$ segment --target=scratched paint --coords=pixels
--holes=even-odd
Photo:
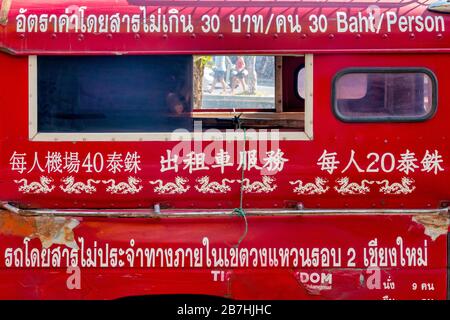
[[[149,14],[175,14],[175,8],[180,15],[193,14],[194,32],[146,32],[121,24],[121,33],[96,25],[109,14],[138,15],[135,20],[141,22],[143,9],[124,0],[77,1],[78,7],[67,8],[66,1],[3,0],[0,12],[0,48],[18,55],[0,54],[1,71],[0,86],[4,92],[0,114],[0,187],[2,199],[24,208],[48,208],[55,212],[60,208],[85,208],[102,210],[106,208],[152,208],[195,209],[232,211],[242,202],[243,208],[299,208],[404,209],[437,208],[450,199],[448,184],[449,178],[448,123],[450,98],[444,88],[449,88],[448,58],[449,16],[427,13],[424,3],[415,2],[386,4],[370,0],[355,8],[354,3],[305,5],[305,1],[292,1],[292,6],[284,8],[264,4],[264,9],[250,5],[234,8],[216,4],[195,8],[155,7]],[[151,294],[206,294],[245,299],[445,299],[447,294],[448,216],[400,214],[269,216],[170,219],[91,217],[31,217],[0,211],[0,298],[62,299],[69,298],[99,299]],[[149,54],[209,54],[234,52],[298,55],[313,54],[314,62],[311,80],[315,89],[313,97],[314,135],[303,141],[279,141],[287,160],[282,172],[271,178],[249,170],[243,179],[239,169],[224,177],[218,169],[197,173],[182,169],[180,173],[159,166],[173,143],[169,141],[84,141],[36,142],[29,139],[29,76],[30,54]],[[430,120],[414,123],[343,123],[334,116],[330,107],[332,92],[330,85],[339,72],[348,68],[407,68],[415,65],[428,69],[439,81],[439,112]],[[14,155],[40,156],[39,162],[54,154],[78,153],[84,156],[93,151],[101,155],[139,153],[142,169],[123,176],[106,170],[75,172],[57,168],[57,162],[40,169],[24,168]],[[259,24],[234,32],[230,18],[241,14],[268,22],[272,14],[294,17],[299,12],[301,30],[295,26],[279,33],[275,25],[260,33]],[[66,286],[67,270],[59,259],[50,260],[41,254],[50,252],[58,258],[60,251],[77,253],[85,264],[81,271],[81,286],[73,291]],[[186,254],[191,248],[204,249],[205,255],[198,267],[187,268],[166,266],[172,253]],[[371,4],[377,4],[388,19],[364,32],[361,25],[353,25]],[[65,22],[74,11],[87,13],[94,24],[85,33]],[[235,267],[222,254],[242,250],[244,263],[249,249],[257,263]],[[160,248],[158,264],[140,265],[141,253]],[[267,252],[288,254],[289,267],[271,264]],[[103,258],[104,268],[93,257],[104,257],[112,248],[121,256],[123,265]],[[333,249],[342,255],[342,261],[331,266],[326,254]],[[46,13],[62,19],[58,29],[46,23]],[[33,252],[32,267],[27,266],[25,246]],[[417,31],[418,21],[428,21],[428,30]],[[215,14],[222,24],[215,33],[213,24]],[[202,26],[198,24],[204,14],[211,24]],[[386,252],[397,259],[386,263]],[[293,83],[287,76],[282,75],[283,83]],[[140,23],[135,23],[135,28],[146,28]],[[318,23],[334,23],[326,28]],[[244,199],[239,193],[244,186]],[[34,161],[26,157],[28,166]]]
[[[235,246],[244,228],[241,218],[163,219],[121,218],[85,218],[72,232],[78,247],[69,248],[71,236],[61,245],[57,234],[63,234],[71,220],[43,220],[39,223],[32,217],[19,217],[1,212],[0,268],[7,272],[0,272],[0,296],[22,298],[29,294],[27,289],[16,286],[18,282],[35,287],[41,293],[34,298],[71,298],[98,299],[150,294],[205,294],[243,299],[443,299],[446,294],[446,237],[440,235],[432,242],[421,224],[415,223],[411,215],[326,216],[310,215],[298,217],[248,217],[248,234],[239,246]],[[65,259],[52,259],[54,255],[60,254],[59,247],[65,248],[77,255],[80,266],[81,288],[74,291],[66,288]],[[28,250],[38,250],[41,254],[33,256],[27,268],[25,262],[16,262],[21,256],[17,250],[24,252],[24,237],[34,233],[42,235],[27,242]],[[184,267],[169,256],[173,254],[183,254],[200,249],[203,257],[199,261],[186,259]],[[245,250],[238,254],[245,258],[242,252],[253,249],[248,265],[239,262],[236,268],[230,260],[232,250]],[[140,255],[139,250],[151,252],[151,248],[161,250],[154,263],[147,264],[145,255]],[[396,263],[384,266],[384,252],[396,253]],[[50,255],[42,255],[47,238],[51,238]],[[333,250],[340,258],[326,258],[326,253]],[[47,268],[45,260],[50,265],[61,261],[60,267]],[[288,260],[281,264],[286,250]],[[296,261],[293,249],[299,254]],[[51,288],[44,283],[53,283]]]

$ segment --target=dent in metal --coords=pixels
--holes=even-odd
[[[39,238],[43,247],[48,248],[55,244],[61,244],[74,249],[78,249],[78,246],[75,240],[73,229],[79,225],[79,221],[77,219],[61,217],[53,217],[43,216],[39,217],[35,216],[32,217],[22,216],[6,211],[0,211],[0,234],[23,237],[27,237],[31,239],[35,238]]]
[[[421,225],[425,228],[425,234],[429,236],[434,242],[439,236],[447,234],[450,221],[449,216],[441,214],[442,215],[417,215],[412,218],[412,222],[413,221]]]

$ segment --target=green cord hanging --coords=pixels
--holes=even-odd
[[[238,214],[236,215],[243,217],[245,224],[245,230],[238,242],[235,246],[237,249],[241,243],[246,236],[248,232],[248,223],[245,211],[243,208],[244,183],[245,173],[246,161],[246,157],[245,155],[243,161],[244,161],[242,165],[241,178],[240,195],[239,208],[235,208],[232,213]],[[244,146],[244,156],[246,151],[246,130],[247,129],[243,128]],[[237,117],[238,127],[238,129],[241,129],[241,122],[239,118],[240,117]]]

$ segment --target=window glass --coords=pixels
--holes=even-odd
[[[367,81],[368,75],[366,74],[352,73],[354,74],[348,74],[339,79],[339,87],[338,94],[337,98],[341,100],[348,99],[362,99],[367,93]]]
[[[434,111],[433,80],[429,74],[424,72],[410,72],[406,71],[396,72],[391,70],[388,72],[357,72],[345,73],[337,78],[334,85],[334,105],[337,115],[344,120],[381,120],[417,120],[424,119],[432,115]]]
[[[305,69],[304,67],[300,69],[297,74],[297,92],[299,96],[303,99],[305,99]]]
[[[265,109],[275,109],[275,58],[272,56],[196,56],[195,60],[194,79],[199,79],[196,88],[196,98],[195,109],[211,110],[215,111],[238,109],[250,110]]]
[[[179,128],[191,130],[192,120],[190,116],[191,110],[192,76],[192,56],[108,56],[58,57],[44,56],[38,58],[38,132],[169,132]]]

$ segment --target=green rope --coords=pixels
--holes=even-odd
[[[245,211],[243,208],[244,185],[245,172],[246,162],[246,158],[247,158],[245,154],[246,148],[246,131],[244,127],[243,131],[244,139],[244,158],[242,166],[241,177],[240,198],[239,204],[239,208],[235,208],[232,213],[234,213],[244,218],[245,226],[245,230],[235,247],[238,248],[241,243],[246,236],[248,232],[248,223]],[[241,127],[241,123],[239,119],[238,120],[238,129],[242,128]]]

